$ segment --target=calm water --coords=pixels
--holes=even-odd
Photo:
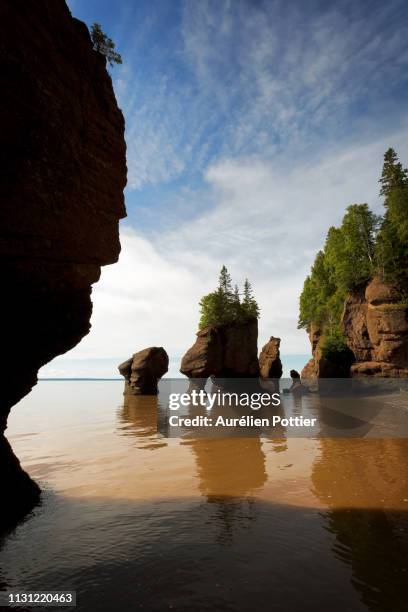
[[[408,610],[408,440],[277,439],[257,438],[167,440],[156,436],[156,404],[153,398],[133,398],[124,405],[121,382],[43,382],[12,411],[8,435],[25,468],[45,489],[41,506],[0,544],[0,584],[31,590],[76,589],[79,610],[249,610],[330,611],[379,610],[395,612]]]

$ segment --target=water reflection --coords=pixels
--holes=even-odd
[[[191,449],[196,465],[196,476],[200,493],[213,508],[213,520],[217,527],[216,540],[223,544],[230,544],[237,528],[248,526],[256,517],[256,506],[253,500],[254,495],[263,487],[267,479],[266,462],[260,438],[229,438],[217,437],[216,439],[202,438],[187,438],[182,441],[182,445]],[[120,435],[135,436],[137,448],[146,448],[154,451],[167,445],[166,439],[157,435],[157,415],[165,410],[155,396],[124,396],[124,404],[118,412],[119,428]],[[226,416],[235,414],[234,408],[230,407],[219,412]],[[193,417],[197,411],[197,407],[190,406],[189,416]]]
[[[214,508],[213,520],[217,526],[216,540],[220,543],[226,545],[231,544],[237,531],[250,527],[251,523],[257,516],[257,507],[253,499],[256,491],[262,488],[267,479],[265,464],[265,455],[262,450],[262,444],[260,438],[218,438],[216,439],[196,439],[186,442],[192,450],[196,461],[200,492]]]
[[[292,439],[288,430],[268,439],[266,431],[259,437],[163,439],[156,434],[156,414],[163,410],[154,397],[123,397],[118,383],[40,383],[36,392],[25,399],[9,426],[27,471],[41,463],[44,486],[43,505],[0,546],[0,589],[6,584],[32,590],[74,588],[80,593],[78,610],[110,611],[118,606],[125,611],[138,608],[161,610],[168,606],[178,610],[227,610],[239,612],[257,610],[309,610],[395,612],[406,610],[408,474],[408,440]],[[297,412],[310,417],[319,410],[318,398],[306,395],[299,398],[284,397],[285,414]]]
[[[157,396],[142,396],[124,395],[124,400],[123,405],[118,412],[118,418],[119,424],[117,428],[122,435],[136,437],[137,441],[137,448],[149,449],[154,450],[167,446],[166,440],[157,435],[157,417],[158,411],[163,409],[158,402]]]
[[[408,446],[406,440],[391,439],[385,440],[334,440],[326,438],[320,441],[321,455],[315,460],[312,472],[312,480],[316,494],[329,509],[324,515],[327,530],[337,536],[333,549],[334,555],[352,568],[352,583],[369,609],[400,611],[408,609],[406,589],[408,573]]]

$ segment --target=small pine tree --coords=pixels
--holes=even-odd
[[[223,265],[220,272],[219,276],[219,280],[218,289],[223,295],[228,296],[228,298],[232,297],[232,280],[230,275],[225,265]]]
[[[384,205],[387,207],[387,198],[394,189],[398,189],[407,185],[408,179],[408,171],[401,166],[403,165],[399,162],[397,154],[393,148],[389,148],[384,155],[384,163],[381,177],[379,181],[381,185],[380,195],[385,197]]]
[[[246,277],[244,284],[244,290],[242,304],[242,308],[243,314],[245,318],[259,318],[260,313],[258,305],[253,295],[252,287],[248,279]]]
[[[377,239],[376,252],[378,267],[385,280],[389,281],[398,285],[404,298],[408,295],[408,171],[402,167],[394,150],[390,148],[384,155],[384,164],[380,182],[382,186],[380,194],[384,196],[384,206],[386,210]]]
[[[231,309],[232,315],[232,319],[237,322],[240,322],[242,319],[242,308],[239,291],[238,285],[235,285],[232,300]]]
[[[91,38],[93,45],[93,49],[97,52],[106,57],[111,67],[114,64],[122,64],[122,59],[120,54],[115,51],[115,43],[103,32],[100,23],[94,23],[91,28]]]

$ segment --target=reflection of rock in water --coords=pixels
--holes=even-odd
[[[218,438],[216,439],[196,439],[189,442],[195,456],[197,465],[197,473],[200,480],[199,488],[204,495],[211,496],[223,495],[237,497],[241,497],[252,493],[257,489],[263,486],[267,478],[265,467],[265,456],[262,450],[260,438]]]
[[[257,438],[218,438],[216,439],[196,439],[188,442],[195,456],[197,465],[197,474],[200,481],[199,488],[203,495],[207,496],[208,502],[215,505],[215,521],[220,530],[217,539],[223,544],[233,542],[234,527],[244,528],[249,526],[249,522],[256,518],[255,507],[250,499],[255,491],[263,486],[267,479],[265,467],[265,456],[262,450],[261,440]]]
[[[407,609],[406,583],[407,579],[408,537],[408,505],[407,501],[408,469],[401,471],[401,466],[406,466],[408,458],[408,441],[403,439],[373,440],[345,440],[323,439],[321,443],[322,454],[313,466],[312,477],[316,494],[330,508],[327,514],[327,529],[337,536],[334,551],[337,557],[351,565],[354,585],[359,592],[362,600],[370,609],[396,612]]]
[[[125,395],[123,407],[118,412],[118,418],[120,425],[118,428],[121,434],[127,436],[133,436],[137,437],[141,448],[146,448],[155,449],[167,446],[167,442],[162,438],[158,437],[157,432],[157,414],[160,407],[157,396],[140,396]]]

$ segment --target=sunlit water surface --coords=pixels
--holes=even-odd
[[[408,496],[407,479],[408,440],[296,439],[287,438],[165,439],[156,434],[156,399],[140,397],[124,402],[121,382],[42,382],[12,411],[7,434],[25,469],[40,483],[44,491],[41,505],[0,544],[0,585],[29,590],[77,590],[78,610],[248,610],[330,611],[379,610],[396,612],[408,609]]]

